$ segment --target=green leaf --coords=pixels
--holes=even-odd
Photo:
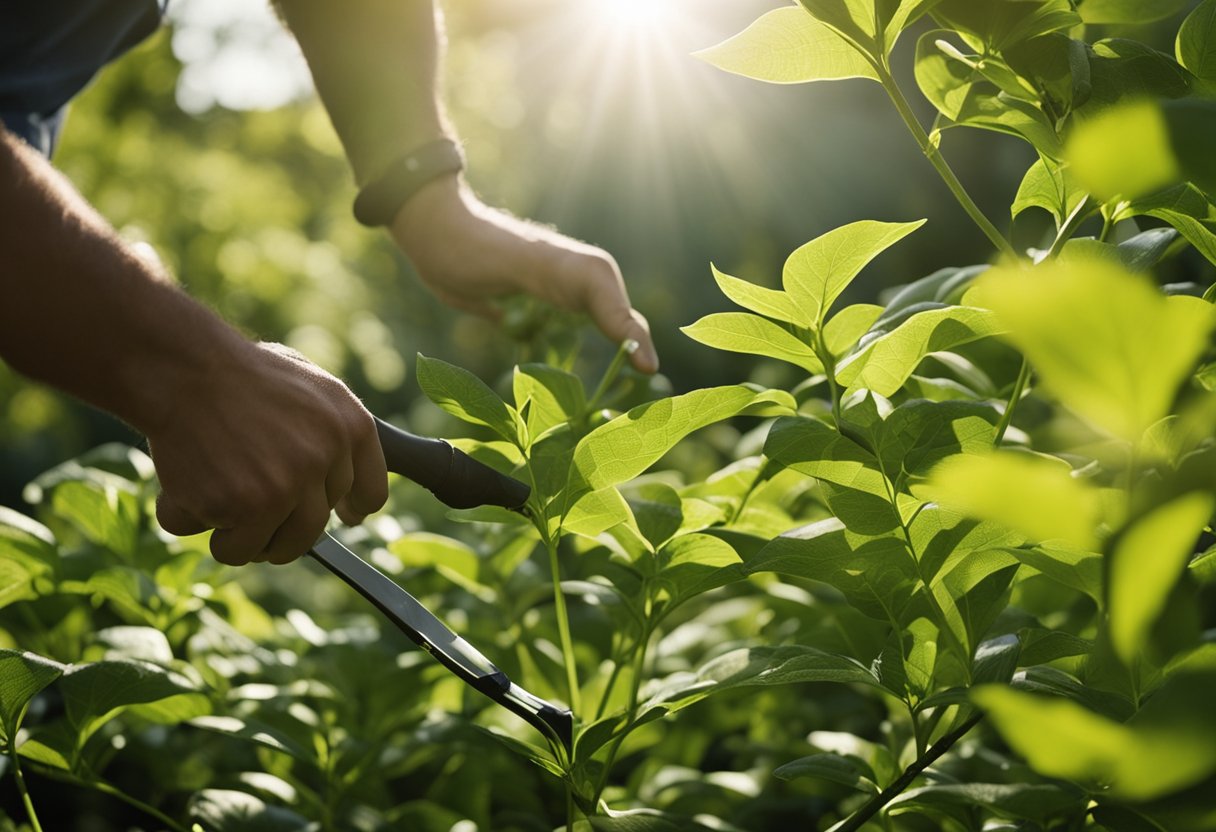
[[[1103,260],[1062,264],[1046,262],[1032,269],[1002,268],[991,270],[968,297],[993,309],[1009,332],[1009,339],[1024,352],[1036,370],[1041,383],[1074,412],[1113,435],[1134,442],[1153,424],[1168,413],[1178,387],[1191,374],[1214,324],[1212,306],[1194,297],[1166,297],[1143,277]]]
[[[1115,214],[1114,219],[1120,220],[1139,215],[1151,216],[1169,223],[1211,263],[1216,264],[1216,209],[1202,192],[1192,185],[1186,184],[1125,205]]]
[[[6,507],[0,506],[0,558],[11,563],[16,563],[33,575],[56,569],[59,562],[58,546],[54,536],[46,527],[29,517]]]
[[[877,75],[872,65],[858,50],[833,30],[800,8],[791,6],[767,12],[740,33],[717,45],[693,54],[697,57],[722,70],[757,80],[775,83],[795,83],[852,78],[867,78],[877,81]]]
[[[1054,545],[1009,549],[1009,553],[1025,565],[1034,569],[1047,577],[1088,596],[1100,604],[1104,603],[1103,560],[1102,556],[1091,551]],[[1028,519],[1024,517],[1019,520],[1024,526]],[[1036,523],[1037,519],[1028,522]]]
[[[971,808],[977,806],[985,807],[1000,817],[1026,820],[1041,824],[1060,815],[1076,816],[1084,810],[1088,798],[1079,790],[1063,786],[1020,783],[1001,784],[991,783],[967,783],[924,786],[908,790],[888,803],[892,815],[898,815],[914,809],[939,809],[945,807]]]
[[[868,389],[879,395],[890,397],[900,389],[923,359],[930,353],[947,350],[1001,332],[996,316],[986,309],[967,306],[949,306],[917,312],[891,331],[867,343],[864,348],[846,358],[837,368],[837,381],[847,387],[846,395],[860,389]]]
[[[929,469],[947,457],[963,453],[972,454],[987,451],[992,445],[1000,415],[990,404],[975,402],[934,402],[923,400],[911,400],[894,409],[875,432],[875,448],[881,469],[896,489],[903,489],[907,479],[927,474]]]
[[[1078,5],[1078,10],[1085,24],[1144,24],[1166,19],[1180,13],[1188,4],[1189,0],[1083,0]]]
[[[1101,499],[1098,490],[1071,476],[1068,464],[1046,457],[1006,451],[982,455],[970,454],[955,456],[944,461],[934,468],[927,482],[913,487],[913,493],[921,499],[934,501],[974,518],[989,521],[1017,531],[1033,541],[1062,540],[1089,552],[1097,547],[1096,530],[1100,517]]]
[[[1183,99],[1163,102],[1162,106],[1169,131],[1171,147],[1181,173],[1182,178],[1209,194],[1216,194],[1216,162],[1211,151],[1211,139],[1216,133],[1216,101],[1205,99]]]
[[[1008,603],[1008,590],[1019,565],[1014,557],[1000,549],[972,553],[952,568],[944,571],[933,582],[930,588],[943,612],[945,622],[968,654],[960,659],[967,660],[982,640],[998,615]]]
[[[783,284],[787,293],[802,314],[805,321],[811,322],[816,329],[822,325],[833,302],[869,262],[886,249],[924,224],[924,220],[908,223],[888,223],[873,221],[860,221],[835,229],[800,247],[787,259],[783,271]]]
[[[204,730],[237,738],[287,755],[301,762],[316,765],[316,756],[307,751],[286,734],[267,724],[251,719],[242,719],[231,716],[201,716],[189,720],[190,725]]]
[[[874,773],[864,761],[856,757],[848,757],[830,753],[823,753],[803,757],[782,765],[773,771],[773,775],[779,779],[787,781],[805,777],[828,781],[864,792],[877,794],[880,790],[874,781]]]
[[[758,394],[746,386],[727,386],[705,389],[644,404],[602,425],[580,440],[574,450],[570,485],[567,495],[568,505],[573,505],[577,497],[589,490],[596,490],[624,482],[642,473],[687,435],[703,427],[737,415],[758,400]]]
[[[417,360],[417,378],[422,391],[441,409],[466,422],[487,427],[509,442],[515,443],[519,442],[518,417],[485,383],[468,371],[438,359],[426,357],[420,353]]]
[[[1169,55],[1158,51],[1139,41],[1117,38],[1096,41],[1089,48],[1090,95],[1083,103],[1074,108],[1077,115],[1084,118],[1097,116],[1110,107],[1142,100],[1179,98],[1191,94],[1195,79]]]
[[[878,55],[878,44],[875,37],[878,31],[873,3],[868,0],[799,0],[800,4],[816,19],[830,27],[851,43],[861,52],[872,55]]]
[[[1159,105],[1154,102],[1141,101],[1111,108],[1094,117],[1079,123],[1068,140],[1066,154],[1071,169],[1081,185],[1100,199],[1109,200],[1117,196],[1129,201],[1144,196],[1180,181],[1183,175],[1171,144],[1169,126]]]
[[[711,269],[717,284],[726,297],[738,305],[750,311],[787,323],[806,325],[792,301],[784,291],[767,288],[723,273],[711,264]]]
[[[534,440],[550,428],[582,417],[586,409],[586,398],[581,380],[571,373],[543,364],[525,364],[516,367],[513,382],[513,391],[517,413],[524,413],[524,405],[528,405],[526,421],[529,435]]]
[[[0,560],[0,609],[12,603],[33,598],[37,595],[33,587],[33,580],[42,570],[32,569],[20,561],[7,559]]]
[[[659,570],[655,581],[670,597],[669,610],[697,595],[746,577],[743,569],[732,568],[742,562],[733,547],[721,539],[705,534],[692,533],[676,537],[665,545],[659,552]]]
[[[1054,218],[1058,229],[1085,199],[1086,193],[1076,181],[1070,170],[1053,161],[1040,158],[1028,170],[1020,185],[1011,208],[1011,214],[1015,218],[1028,208],[1035,207],[1048,211]]]
[[[1108,606],[1111,641],[1116,653],[1129,664],[1143,652],[1150,630],[1163,611],[1166,600],[1185,570],[1196,543],[1212,515],[1214,500],[1210,494],[1196,492],[1181,497],[1152,510],[1126,528],[1115,542],[1109,561],[1108,586]]]
[[[977,37],[993,51],[998,53],[1015,44],[1033,37],[1069,29],[1082,22],[1080,18],[1072,9],[1069,0],[985,0],[981,3],[974,0],[943,0],[933,9],[932,16],[945,26]]]
[[[764,446],[765,455],[777,463],[813,477],[886,499],[889,495],[888,485],[881,471],[877,457],[852,440],[821,421],[804,417],[788,417],[777,420],[770,430]]]
[[[307,819],[286,808],[269,805],[258,797],[239,791],[215,789],[205,789],[192,796],[187,809],[189,816],[200,823],[209,832],[302,832],[312,827]]]
[[[477,596],[485,597],[487,590],[480,580],[481,563],[477,553],[463,542],[445,536],[424,532],[409,532],[389,544],[388,549],[408,568],[432,568],[449,580]]]
[[[880,3],[875,5],[880,24],[885,20],[884,44],[889,55],[900,34],[936,5],[941,0],[899,0],[892,10],[892,3]]]
[[[838,358],[850,351],[883,313],[883,307],[871,304],[855,304],[842,309],[824,325],[822,333],[825,345],[830,353]]]
[[[62,482],[54,487],[51,503],[54,513],[70,522],[86,539],[117,554],[129,557],[133,556],[138,536],[141,510],[138,498],[128,483],[108,477],[103,480],[71,480]]]
[[[630,507],[614,486],[610,486],[587,493],[576,502],[566,514],[561,527],[564,532],[593,538],[605,531],[619,524],[633,524],[634,520]]]
[[[1124,725],[1096,714],[1069,700],[1045,697],[996,686],[982,686],[973,692],[973,700],[988,713],[988,718],[1008,744],[1042,775],[1073,780],[1096,790],[1106,786],[1113,797],[1140,801],[1170,794],[1194,784],[1216,771],[1216,744],[1210,740],[1216,732],[1216,713],[1210,708],[1210,695],[1216,680],[1209,674],[1181,674],[1168,680],[1134,718]]]
[[[650,809],[636,809],[624,811],[609,811],[608,815],[596,815],[575,822],[572,832],[641,832],[710,832],[709,828],[692,819],[677,815],[669,814]],[[714,828],[722,828],[717,823]]]
[[[6,744],[11,741],[19,724],[19,719],[30,699],[62,675],[66,667],[50,659],[28,652],[5,649],[0,649],[0,737]]]
[[[899,619],[920,578],[903,542],[890,536],[875,537],[848,531],[838,519],[833,518],[799,528],[778,537],[744,562],[747,574],[773,572],[820,581],[832,586],[842,593],[851,605],[869,617],[888,622]]]
[[[1178,62],[1197,77],[1207,82],[1216,82],[1216,0],[1204,0],[1185,19],[1177,35],[1175,50]],[[1185,0],[1177,0],[1180,7],[1186,5]]]
[[[130,706],[154,702],[180,694],[197,692],[194,684],[180,674],[146,662],[125,660],[109,660],[88,664],[71,666],[65,670],[58,687],[63,696],[68,722],[77,730],[77,744],[80,748],[98,728]]]
[[[837,682],[879,688],[878,679],[860,663],[853,659],[824,652],[813,647],[791,645],[778,647],[746,648],[732,651],[713,659],[695,673],[680,673],[665,681],[657,692],[641,706],[639,719],[654,712],[673,713],[720,692],[744,687],[767,686],[809,682]]]
[[[682,327],[681,331],[694,340],[706,345],[722,350],[775,358],[796,365],[811,374],[822,373],[823,367],[813,348],[804,343],[783,327],[764,318],[753,314],[728,312],[707,315],[691,325]]]

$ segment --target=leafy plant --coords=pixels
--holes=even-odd
[[[238,583],[205,556],[200,541],[168,539],[149,518],[155,484],[143,455],[114,447],[47,473],[29,488],[39,521],[6,511],[0,520],[0,733],[26,817],[37,830],[38,780],[52,777],[107,793],[174,829],[449,829],[545,830],[864,829],[1193,830],[1212,828],[1216,779],[1211,520],[1216,501],[1211,287],[1156,285],[1151,270],[1188,247],[1216,264],[1210,127],[1216,0],[1199,2],[1181,23],[1174,57],[1125,37],[1088,39],[1098,26],[1170,20],[1188,4],[1106,0],[808,0],[771,12],[700,58],[731,72],[774,83],[859,79],[881,85],[915,141],[993,249],[993,264],[942,268],[872,303],[853,303],[868,266],[926,221],[860,221],[829,231],[791,253],[775,289],[710,268],[713,282],[741,311],[713,313],[683,328],[699,344],[793,366],[799,382],[786,391],[748,382],[639,401],[622,349],[593,390],[553,363],[522,363],[496,386],[438,358],[418,357],[418,384],[469,435],[458,446],[533,488],[524,514],[486,508],[440,514],[409,484],[395,483],[393,510],[347,535],[349,543],[406,584],[527,688],[572,707],[578,722],[573,752],[551,745],[444,673],[317,574],[246,571]],[[1011,204],[1010,222],[1040,211],[1050,233],[1025,251],[978,209],[942,149],[955,126],[995,132],[1029,144],[1037,154]],[[892,64],[898,39],[917,35],[910,74],[937,115],[928,129],[919,122]]]

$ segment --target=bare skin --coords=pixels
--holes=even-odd
[[[63,390],[124,420],[147,436],[162,487],[156,514],[165,530],[182,536],[213,529],[211,552],[222,563],[288,562],[302,555],[323,530],[333,509],[347,523],[356,523],[385,504],[388,477],[371,416],[344,383],[280,346],[251,342],[133,251],[52,166],[13,136],[0,131],[0,357],[28,377]],[[604,251],[483,205],[457,175],[447,175],[427,185],[403,205],[388,231],[412,260],[427,286],[450,305],[492,318],[497,313],[487,299],[525,291],[570,311],[585,312],[611,340],[637,339],[642,346],[631,359],[639,370],[653,373],[659,364],[645,319],[631,307],[617,263]],[[371,180],[404,152],[450,132],[442,115],[434,79],[441,41],[431,0],[365,0],[353,5],[324,0],[280,0],[279,9],[300,42],[359,183]]]

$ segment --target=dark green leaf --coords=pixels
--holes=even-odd
[[[774,770],[774,776],[783,780],[792,780],[804,777],[825,780],[864,792],[875,793],[880,791],[874,781],[875,776],[869,765],[859,758],[842,756],[837,754],[824,753],[803,757],[785,764]]]
[[[259,798],[243,792],[217,789],[205,789],[192,797],[187,811],[190,817],[199,822],[207,832],[303,832],[311,826],[307,819],[285,808],[270,805]]]
[[[50,659],[27,652],[5,649],[0,649],[0,738],[8,743],[14,734],[20,716],[31,698],[61,676],[67,667]]]
[[[182,675],[146,662],[136,661],[107,660],[100,662],[69,667],[64,673],[58,687],[63,696],[68,720],[78,732],[78,745],[82,745],[100,726],[130,706],[154,702],[181,694],[196,692],[196,686]]]
[[[516,414],[484,382],[468,371],[443,361],[418,354],[416,373],[419,385],[425,394],[439,407],[463,421],[488,427],[508,442],[519,442],[519,434]]]
[[[1088,24],[1141,24],[1153,22],[1171,17],[1183,10],[1188,4],[1189,0],[1083,0],[1078,4],[1078,9],[1084,22]]]
[[[1063,816],[1075,817],[1083,813],[1088,797],[1078,789],[1062,785],[968,783],[924,786],[910,790],[893,799],[889,805],[892,814],[897,815],[913,809],[937,809],[945,806],[960,807],[983,806],[1000,817],[1020,819],[1041,823]]]

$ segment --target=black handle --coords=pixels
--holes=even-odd
[[[406,477],[428,489],[443,503],[453,508],[462,509],[490,505],[516,510],[522,509],[530,494],[530,488],[524,483],[505,475],[470,457],[444,440],[417,436],[376,418],[377,430],[388,470]]]

